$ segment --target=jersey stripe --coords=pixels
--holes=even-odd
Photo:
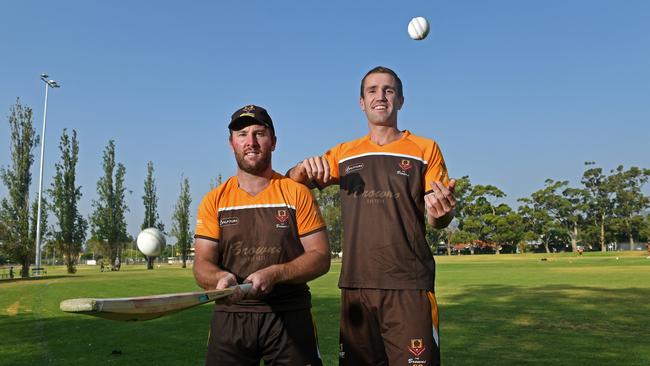
[[[287,208],[296,209],[295,206],[282,203],[283,204],[265,204],[245,205],[239,206],[223,207],[218,209],[219,212],[225,211],[236,210],[244,209],[261,208],[285,207]]]
[[[357,158],[368,156],[393,156],[400,157],[409,158],[423,162],[424,164],[428,164],[428,162],[420,157],[410,155],[394,153],[382,152],[369,152],[371,153],[366,153],[352,156],[339,160],[338,163],[340,164],[346,161]]]

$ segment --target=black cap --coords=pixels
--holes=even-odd
[[[232,114],[230,123],[227,127],[231,130],[238,130],[252,124],[259,124],[267,127],[275,132],[272,120],[268,113],[264,108],[254,105],[248,105],[241,108]]]

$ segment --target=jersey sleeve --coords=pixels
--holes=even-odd
[[[334,178],[338,179],[340,176],[338,162],[340,158],[341,145],[339,144],[325,153],[323,156],[329,164],[330,170],[330,175]]]
[[[310,190],[301,185],[297,188],[296,197],[296,213],[298,232],[299,236],[303,237],[326,228],[325,222],[322,217],[318,206]]]
[[[447,187],[449,179],[447,168],[445,163],[444,158],[437,144],[438,143],[433,142],[431,147],[430,152],[427,157],[428,162],[427,167],[425,171],[425,194],[432,192],[431,183],[436,181],[440,181]]]
[[[218,218],[218,210],[216,202],[212,193],[208,193],[202,200],[199,206],[197,216],[195,234],[195,238],[201,238],[216,241],[220,240],[220,232]]]

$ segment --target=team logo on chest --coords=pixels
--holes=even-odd
[[[400,163],[398,164],[400,169],[396,173],[399,175],[409,176],[408,172],[413,166],[410,160],[406,159],[402,159]]]
[[[279,209],[281,210],[278,210],[275,216],[275,218],[277,221],[276,228],[287,228],[288,226],[288,221],[289,217],[288,210],[284,209]]]

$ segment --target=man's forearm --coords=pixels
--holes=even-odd
[[[220,278],[222,277],[221,274],[229,273],[221,269],[210,261],[200,258],[196,258],[193,268],[193,273],[196,281],[199,286],[207,290],[215,289]]]
[[[302,255],[287,263],[275,265],[275,269],[277,272],[277,283],[305,283],[314,279],[328,272],[330,267],[330,255],[327,253],[316,251],[311,251],[305,253]]]
[[[309,185],[310,181],[307,175],[302,167],[302,162],[300,162],[288,170],[286,174],[287,177],[299,183],[301,183],[305,185]]]
[[[428,221],[431,226],[436,229],[443,229],[447,227],[451,222],[453,219],[455,215],[455,210],[452,210],[452,211],[445,215],[439,218],[435,218],[431,216],[427,215]]]

